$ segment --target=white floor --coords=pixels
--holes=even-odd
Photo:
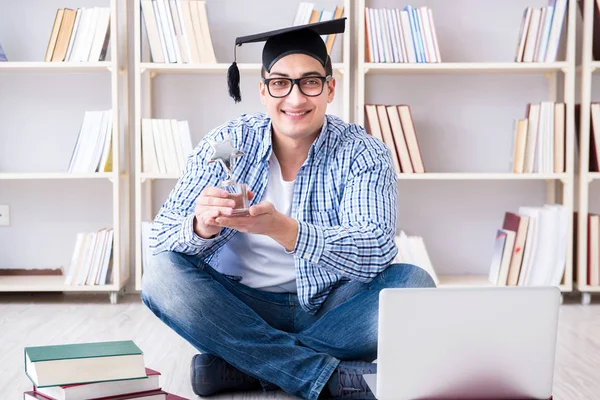
[[[23,349],[28,346],[69,343],[90,341],[125,340],[132,339],[144,352],[146,365],[162,373],[161,380],[164,390],[191,399],[198,398],[193,393],[189,384],[189,371],[190,359],[197,351],[155,317],[143,304],[137,295],[122,296],[116,305],[109,304],[107,295],[93,295],[79,296],[55,294],[0,294],[0,391],[2,399],[21,399],[24,391],[31,390],[31,384],[24,372]],[[576,400],[600,399],[600,302],[594,298],[591,306],[582,306],[567,297],[561,311],[559,338],[555,376],[555,399]],[[271,392],[266,395],[260,392],[213,396],[219,399],[253,399],[266,398],[289,399],[295,398],[281,392]]]

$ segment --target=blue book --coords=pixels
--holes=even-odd
[[[0,45],[0,62],[3,62],[8,61],[5,53],[2,47],[1,42]]]

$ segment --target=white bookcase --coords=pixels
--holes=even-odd
[[[165,101],[155,96],[153,86],[157,77],[172,77],[178,75],[186,75],[190,82],[223,82],[219,90],[226,94],[226,73],[233,60],[234,37],[290,26],[300,1],[282,2],[272,0],[258,8],[272,11],[273,15],[283,15],[282,9],[291,18],[281,20],[269,19],[269,27],[259,21],[265,18],[244,17],[244,8],[252,7],[252,12],[258,12],[257,6],[244,2],[234,2],[235,6],[225,7],[220,1],[210,0],[206,2],[212,38],[217,58],[216,64],[156,63],[151,62],[143,20],[140,0],[134,0],[134,110],[135,164],[134,179],[135,201],[134,207],[135,245],[135,289],[140,291],[143,270],[142,259],[142,239],[141,231],[142,221],[152,221],[161,204],[152,204],[155,182],[165,181],[172,182],[166,187],[172,187],[180,174],[157,174],[145,173],[142,168],[141,123],[142,118],[156,118],[156,102]],[[337,80],[337,95],[341,100],[341,112],[338,116],[350,122],[351,102],[351,89],[350,38],[352,26],[352,0],[315,0],[315,9],[327,8],[332,10],[336,5],[344,7],[344,17],[347,17],[346,34],[337,36],[332,52],[334,76]],[[257,90],[257,86],[250,88],[244,87],[245,81],[253,80],[259,82],[261,65],[259,53],[265,43],[238,47],[237,64],[241,75],[242,105],[252,89]],[[194,148],[201,136],[208,132],[207,127],[198,135],[198,128],[190,120]],[[229,104],[222,104],[210,103],[210,112],[219,113],[222,108],[233,107]],[[245,56],[246,48],[252,48],[253,59],[248,60]],[[243,105],[237,114],[250,111]],[[225,36],[231,36],[231,40],[224,44]],[[218,24],[215,31],[212,21]],[[228,103],[233,103],[233,99],[227,98]],[[337,60],[334,54],[342,54]],[[223,111],[223,123],[227,120]],[[163,118],[175,118],[166,114]],[[227,52],[222,52],[221,48],[226,48]],[[203,97],[210,94],[198,94]]]
[[[566,172],[546,174],[516,174],[501,171],[469,172],[440,171],[398,175],[402,203],[403,189],[409,181],[427,181],[420,186],[435,185],[439,186],[458,185],[460,181],[475,181],[471,185],[485,185],[485,181],[538,181],[546,183],[546,199],[548,203],[560,202],[567,208],[568,220],[566,269],[560,289],[565,293],[573,290],[573,245],[572,241],[574,189],[574,109],[575,77],[575,28],[578,4],[573,0],[568,2],[565,28],[562,32],[564,57],[561,61],[549,63],[518,63],[511,60],[487,62],[475,61],[463,62],[457,55],[461,52],[455,49],[451,62],[443,62],[449,58],[445,53],[444,42],[449,45],[449,39],[440,36],[441,27],[448,29],[450,25],[458,32],[464,29],[464,36],[457,35],[452,38],[465,43],[485,39],[469,37],[469,17],[485,19],[489,25],[475,24],[477,29],[498,30],[493,25],[507,20],[506,8],[510,7],[516,28],[507,39],[516,49],[522,13],[526,6],[537,7],[545,6],[545,2],[535,1],[486,2],[485,16],[467,10],[468,7],[483,6],[483,2],[476,4],[470,2],[420,1],[399,3],[385,0],[357,0],[356,21],[358,28],[356,48],[358,53],[357,62],[355,114],[357,123],[364,126],[365,118],[364,104],[410,104],[400,85],[394,98],[389,93],[398,78],[417,77],[431,79],[438,84],[442,79],[453,80],[459,75],[472,77],[481,83],[483,74],[491,79],[503,75],[521,75],[539,80],[539,76],[546,76],[548,101],[561,101],[566,103]],[[365,55],[365,7],[376,8],[402,8],[408,4],[415,6],[427,6],[432,9],[438,37],[440,41],[441,63],[367,63]],[[445,273],[440,275],[440,286],[476,286],[489,285],[486,274],[451,274]],[[470,241],[474,236],[468,229],[456,228],[464,241]],[[519,99],[521,103],[540,102],[541,98]],[[428,250],[441,244],[425,239]],[[458,149],[452,149],[457,157],[467,157]],[[387,96],[378,95],[383,86],[387,87]],[[489,231],[490,250],[495,231]],[[469,95],[459,93],[456,98],[456,102]],[[422,91],[435,93],[432,87],[425,87]],[[481,98],[490,99],[490,93],[482,93]],[[479,132],[465,131],[463,135],[475,135]],[[419,121],[415,121],[417,135],[419,139]],[[498,214],[499,228],[504,212]],[[445,129],[441,127],[438,133],[442,137]],[[428,159],[424,157],[426,172],[428,168]],[[444,208],[444,200],[439,199],[440,207]],[[509,157],[507,153],[506,167],[508,171]],[[470,58],[476,59],[477,55],[469,54]],[[460,187],[465,187],[469,182],[463,182]],[[512,208],[503,211],[518,211]],[[474,218],[466,214],[465,219]],[[514,119],[523,117],[515,114]],[[480,269],[487,271],[484,264]],[[515,13],[515,9],[520,9],[520,13]],[[591,37],[591,27],[587,31]],[[499,43],[489,43],[490,47]],[[425,103],[421,94],[421,104]],[[516,99],[520,93],[514,93]],[[496,20],[496,13],[500,15]],[[474,96],[472,89],[470,95]]]
[[[65,74],[65,79],[76,74],[110,74],[110,102],[113,115],[112,172],[108,173],[29,172],[0,171],[0,185],[5,181],[23,180],[34,187],[44,180],[67,182],[69,190],[62,194],[66,198],[77,198],[78,183],[87,180],[107,180],[110,184],[112,202],[105,207],[112,207],[112,227],[114,231],[113,251],[112,284],[84,286],[64,284],[64,275],[52,275],[0,276],[0,292],[108,292],[111,303],[116,303],[118,295],[129,280],[128,244],[129,233],[128,212],[129,192],[127,163],[129,158],[127,131],[128,115],[127,101],[122,101],[121,95],[127,96],[127,52],[122,58],[118,51],[121,44],[118,21],[121,14],[127,15],[127,10],[117,5],[118,0],[104,0],[94,4],[87,2],[83,5],[75,5],[74,7],[84,6],[88,7],[109,5],[111,10],[110,39],[110,61],[82,63],[70,62],[18,61],[0,62],[0,75],[11,74]],[[56,9],[70,5],[56,3],[56,8],[52,9],[52,5],[45,5],[45,9],[53,12],[44,13],[43,17],[53,22]],[[19,252],[35,251],[35,243],[19,243]],[[7,49],[7,42],[12,38],[0,38]],[[75,243],[75,235],[69,247],[72,253]],[[89,231],[105,227],[90,225]],[[60,259],[71,260],[71,252]],[[23,32],[23,42],[27,42],[27,32]],[[10,135],[15,133],[0,131],[0,135]],[[3,203],[3,194],[0,189],[0,203]],[[45,254],[38,254],[41,263]],[[43,204],[43,192],[38,203]],[[27,147],[15,151],[27,151]],[[6,91],[2,91],[3,96],[9,95]],[[12,226],[0,228],[10,230]],[[35,230],[37,226],[33,225],[30,229]],[[38,135],[45,135],[42,130]],[[18,208],[17,204],[10,209]],[[89,212],[95,212],[92,207]],[[51,230],[47,235],[53,235]],[[68,263],[63,266],[68,269]],[[64,113],[70,112],[65,108]],[[39,268],[34,265],[32,269]],[[61,118],[59,113],[57,120]],[[60,213],[64,211],[55,210]]]
[[[582,304],[589,304],[591,300],[591,293],[600,292],[600,287],[588,285],[587,280],[588,273],[587,269],[588,259],[588,212],[590,212],[590,202],[598,202],[598,198],[592,198],[591,185],[597,185],[600,178],[600,173],[589,171],[590,138],[589,134],[591,127],[590,114],[590,105],[592,101],[593,83],[600,66],[600,61],[593,60],[593,50],[594,8],[597,7],[596,0],[584,0],[582,48],[581,73],[581,95],[580,124],[579,133],[580,137],[579,150],[579,166],[578,177],[579,181],[578,200],[578,217],[577,226],[578,230],[577,267],[578,271],[577,288],[582,294]]]

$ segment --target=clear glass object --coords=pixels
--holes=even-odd
[[[228,179],[221,183],[220,187],[230,193],[228,197],[229,199],[233,199],[236,203],[233,209],[232,216],[249,216],[249,203],[247,191],[247,185],[242,183],[238,183],[232,179]]]

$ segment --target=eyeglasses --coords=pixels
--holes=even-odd
[[[318,76],[312,76],[294,79],[290,78],[284,78],[280,77],[263,79],[263,81],[266,85],[269,93],[272,97],[277,98],[285,97],[290,94],[295,84],[298,85],[300,92],[306,96],[313,97],[319,96],[323,90],[325,82],[329,82],[333,76],[330,75],[326,77]]]

